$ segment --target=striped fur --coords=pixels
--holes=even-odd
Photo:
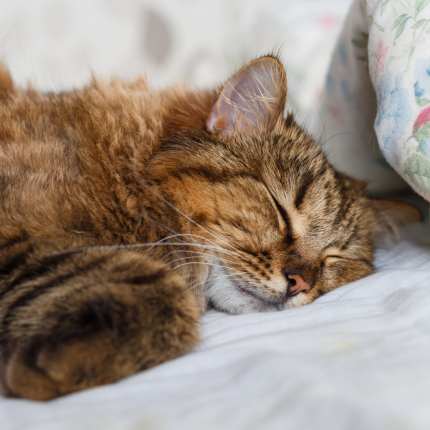
[[[285,72],[277,59],[269,56],[251,62],[218,91],[198,91],[178,86],[160,91],[152,90],[143,78],[129,84],[115,79],[108,82],[95,78],[85,89],[55,94],[42,94],[33,89],[16,89],[6,69],[0,69],[0,384],[5,395],[44,400],[97,385],[106,384],[186,353],[198,342],[198,318],[208,306],[234,313],[279,310],[310,303],[322,294],[371,273],[375,236],[419,219],[417,211],[406,205],[372,201],[366,197],[362,184],[332,169],[316,141],[296,124],[292,116],[282,117],[286,91]],[[294,292],[292,279],[302,279],[311,290]]]

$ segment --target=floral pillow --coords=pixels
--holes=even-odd
[[[421,196],[430,202],[430,0],[355,0],[346,21],[328,76],[322,111],[328,132],[333,135],[343,131],[350,133],[355,137],[353,145],[340,139],[330,144],[329,155],[338,167],[358,178],[370,181],[370,187],[377,192],[401,190],[405,187],[391,167]],[[374,144],[375,135],[380,149]]]

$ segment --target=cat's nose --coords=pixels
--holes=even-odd
[[[303,279],[297,272],[291,273],[293,272],[286,272],[285,269],[281,269],[283,274],[288,281],[287,297],[291,297],[296,295],[300,292],[310,292],[311,288],[310,284]]]

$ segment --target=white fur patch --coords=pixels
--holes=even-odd
[[[233,276],[218,259],[216,265],[212,266],[206,285],[206,295],[207,301],[220,310],[233,314],[240,314],[260,312],[279,311],[284,307],[256,297],[243,286],[241,284],[240,276]]]

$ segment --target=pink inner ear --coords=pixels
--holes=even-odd
[[[213,106],[206,123],[207,127],[210,131],[217,131],[224,135],[228,135],[238,130],[242,135],[251,136],[264,131],[271,131],[279,117],[283,112],[286,95],[286,81],[284,69],[278,61],[271,57],[264,57],[250,63],[237,72],[225,85],[218,99]]]

